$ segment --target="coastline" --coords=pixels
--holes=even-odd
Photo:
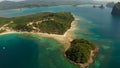
[[[90,63],[91,65],[94,61],[94,59],[96,56],[97,51],[98,53],[99,47],[95,47],[97,48],[95,50],[91,50],[90,58],[89,58],[88,62],[83,64],[79,63],[74,63],[76,62],[72,61],[66,57],[66,54],[64,54],[64,55],[69,62],[73,64],[77,65],[81,68],[86,68],[90,66]]]
[[[99,50],[99,46],[98,48],[97,46],[95,50],[91,50],[90,58],[89,58],[88,62],[83,64],[79,64],[81,68],[85,68],[90,66],[90,63],[91,65],[94,61],[95,56],[96,58],[96,54]]]
[[[77,29],[76,26],[78,24],[76,24],[79,19],[73,14],[72,14],[74,18],[75,19],[71,22],[71,26],[63,35],[51,34],[39,32],[18,32],[13,30],[9,30],[5,32],[1,33],[0,34],[1,35],[7,34],[16,33],[22,34],[23,33],[37,35],[39,36],[51,38],[56,40],[62,44],[64,45],[64,51],[66,51],[70,46],[70,42],[75,38],[73,32],[74,34],[74,30]],[[98,48],[94,49],[96,50],[91,51],[90,60],[87,61],[89,62],[82,64],[78,63],[78,64],[70,60],[66,57],[65,52],[64,54],[65,58],[73,64],[80,66],[80,68],[85,68],[89,66],[89,65],[93,63],[93,58],[95,57],[95,53],[98,51]]]
[[[56,40],[61,43],[65,45],[64,49],[65,48],[66,50],[69,46],[70,44],[68,43],[74,39],[74,33],[73,35],[75,28],[76,30],[76,24],[79,19],[72,13],[71,14],[73,15],[74,19],[71,23],[71,27],[62,35],[55,34],[51,34],[39,32],[28,32],[24,31],[26,32],[21,31],[17,31],[10,29],[2,33],[0,33],[0,35],[8,34],[15,33],[20,33],[20,34],[24,33],[28,34],[39,35],[39,36],[51,38]],[[66,45],[67,44],[69,45]],[[66,48],[66,46],[67,46],[67,47]]]

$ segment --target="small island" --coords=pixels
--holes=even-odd
[[[104,9],[106,7],[102,4],[100,5],[93,5],[93,8],[99,8]]]
[[[71,42],[71,46],[66,50],[65,55],[69,60],[71,62],[75,64],[80,65],[81,68],[85,68],[85,67],[89,66],[89,63],[90,65],[93,61],[93,58],[98,49],[96,45],[89,41],[84,39],[75,39]]]
[[[120,2],[119,2],[115,4],[112,10],[111,14],[114,15],[120,15]]]

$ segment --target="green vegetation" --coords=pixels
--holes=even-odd
[[[83,39],[76,39],[71,42],[71,46],[65,53],[67,58],[70,59],[70,60],[75,62],[76,63],[87,63],[90,58],[91,50],[95,50],[96,49],[96,45],[95,45],[91,42],[87,40]]]
[[[0,17],[0,27],[4,25],[5,24],[9,23],[11,21],[9,20],[11,19],[7,18],[8,19]]]
[[[0,18],[0,26],[4,26],[2,25],[9,23],[8,28],[9,27],[17,31],[27,31],[29,32],[34,30],[33,27],[33,26],[41,30],[39,31],[42,32],[54,34],[64,34],[65,31],[71,27],[71,23],[74,19],[74,18],[70,12],[55,12],[57,13],[49,12],[42,12],[44,13],[40,13],[24,16],[19,17],[7,18]],[[29,22],[33,22],[33,25],[31,26],[27,26],[27,24],[31,23]],[[36,23],[34,22],[39,22],[37,21],[43,21],[40,23]],[[13,21],[12,22],[14,23],[11,23],[9,22]]]

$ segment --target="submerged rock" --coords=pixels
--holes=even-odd
[[[119,2],[115,4],[112,10],[111,14],[114,15],[120,15],[120,2]]]

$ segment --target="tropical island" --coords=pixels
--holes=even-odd
[[[31,32],[39,32],[51,34],[58,34],[62,35],[63,34],[71,27],[71,23],[74,19],[74,18],[71,14],[70,12],[59,12],[55,13],[51,12],[42,12],[44,13],[39,13],[30,15],[17,17],[7,18],[0,18],[0,25],[1,29],[0,27],[0,32],[11,31],[24,32],[22,31],[26,32],[24,31]]]
[[[71,62],[75,64],[80,65],[81,68],[84,68],[88,66],[93,62],[93,58],[94,58],[96,52],[98,51],[98,47],[93,43],[87,40],[83,39],[75,39],[69,43],[71,43],[71,46],[66,50],[65,55],[69,60]]]
[[[64,42],[66,43],[64,43],[67,47],[65,49],[65,57],[67,57],[67,59],[71,62],[75,64],[80,65],[80,67],[84,68],[88,66],[93,62],[93,58],[98,49],[96,45],[89,41],[84,39],[74,39],[70,37],[68,32],[73,28],[72,25],[75,21],[75,17],[69,12],[44,12],[40,13],[34,14],[24,16],[8,18],[2,18],[1,16],[0,21],[0,33],[13,32],[18,32],[22,33],[24,32],[37,34],[47,37],[45,36],[50,37],[56,39],[63,43]]]

